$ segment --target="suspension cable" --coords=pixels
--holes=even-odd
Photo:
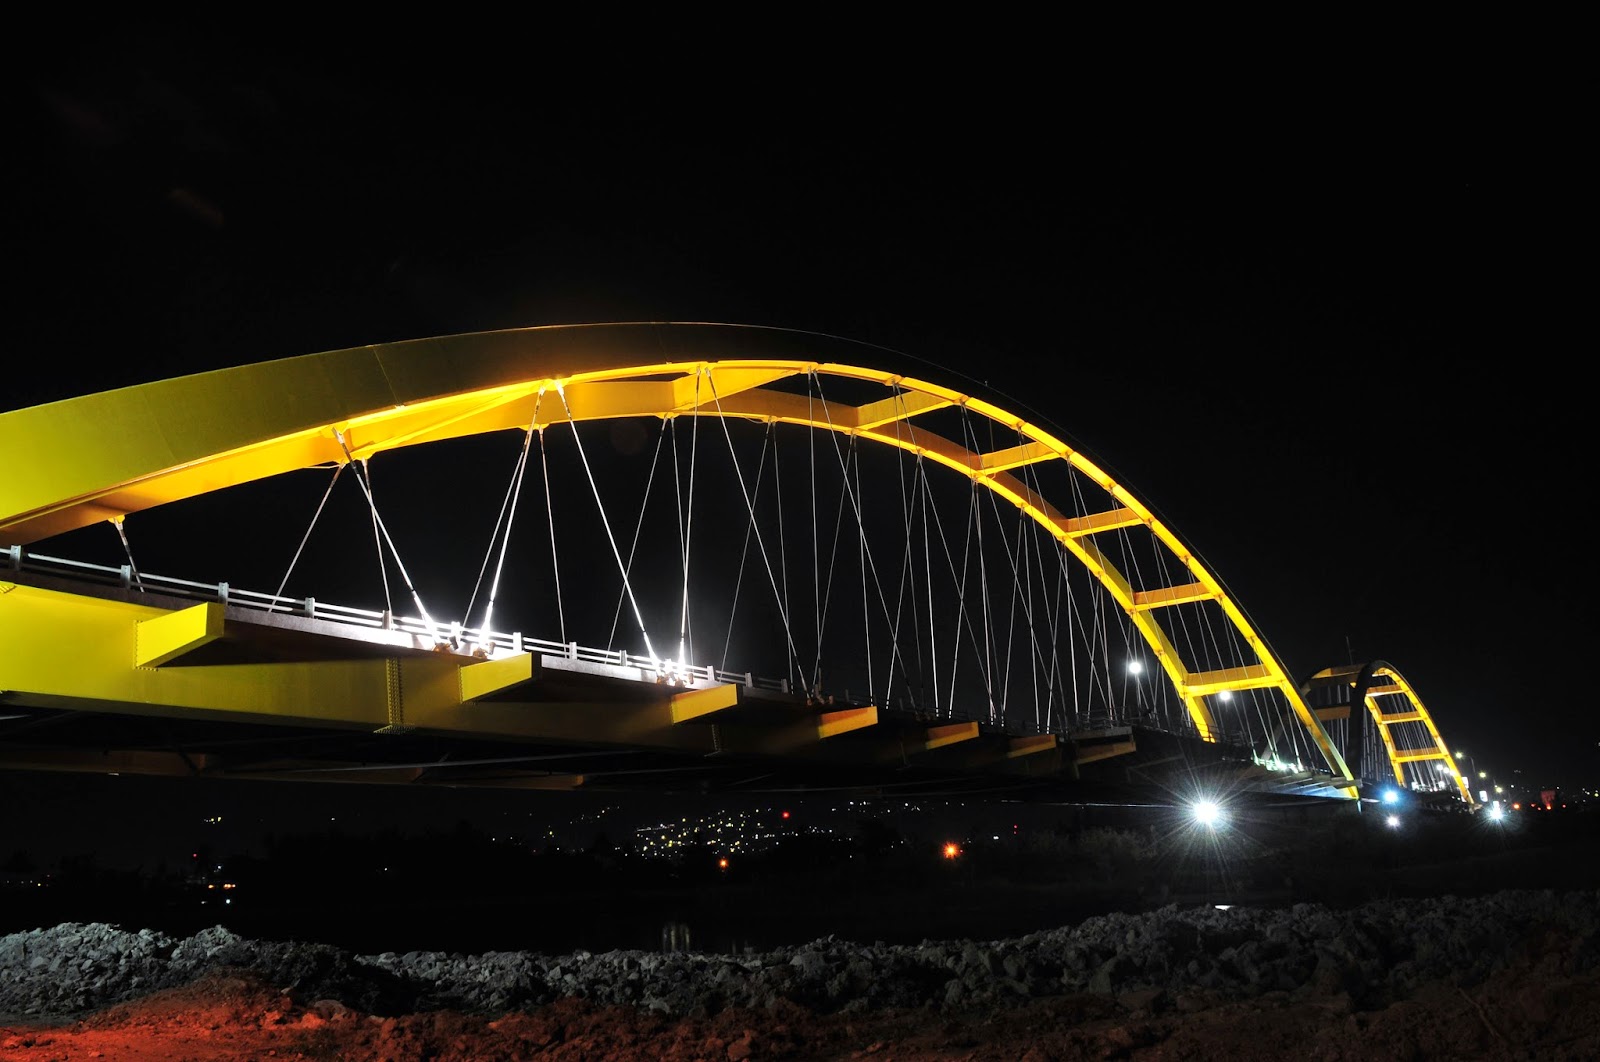
[[[755,523],[754,512],[746,527],[731,604],[721,668],[725,670],[727,666],[738,603],[740,596],[748,551]],[[773,422],[769,421],[756,477],[754,496],[758,500],[763,481],[768,446],[772,440],[772,428]],[[780,601],[780,608],[785,608],[784,604]]]
[[[839,448],[837,432],[833,431],[833,441],[836,457],[840,463],[844,493],[857,520],[861,546],[864,607],[864,634],[868,642],[868,672],[870,681],[871,669],[870,642],[870,613],[865,603],[866,595],[865,583],[869,567],[873,585],[882,611],[887,621],[889,614],[888,605],[872,552],[865,547],[864,513],[861,501],[860,482],[860,463],[856,434],[852,432],[849,450],[855,459],[856,479],[853,489],[850,477],[850,462]],[[824,398],[823,411],[830,430],[832,429],[831,415]],[[894,646],[895,654],[898,657],[898,646]],[[904,672],[904,662],[901,658],[902,672]]]
[[[542,473],[547,512],[547,523],[551,548],[553,580],[555,586],[558,611],[558,623],[562,643],[567,641],[565,629],[564,612],[553,512],[553,502],[550,487],[548,467],[548,449],[545,439],[545,426],[541,425],[538,429]]]
[[[871,638],[871,616],[867,592],[867,567],[868,561],[864,517],[861,507],[857,503],[855,507],[858,529],[858,553],[862,592],[864,645],[867,668],[867,686],[870,697],[874,685],[873,676]],[[850,449],[857,452],[854,463],[856,476],[855,485],[855,495],[860,496],[860,473],[861,463],[856,435],[850,437]]]
[[[641,508],[627,562],[628,571],[631,572],[641,535],[663,442],[667,433],[668,420],[664,418],[662,422],[662,429],[658,436],[641,503]],[[607,645],[609,650],[613,645],[625,595],[619,593]]]
[[[789,614],[791,609],[788,576],[784,513],[779,456],[779,444],[774,427],[773,440],[774,494],[778,501],[777,512],[780,564],[780,576],[782,584],[782,608],[785,614]],[[791,643],[789,664],[786,673],[798,673],[798,662]]]
[[[987,574],[986,555],[983,542],[983,509],[977,498],[978,481],[972,480],[973,504],[972,509],[976,531],[979,587],[981,592],[982,620],[987,689],[989,704],[989,720],[992,724],[998,720],[994,696],[993,628]],[[974,453],[978,451],[978,443],[970,428],[970,411],[963,407],[962,424],[966,441]],[[1003,701],[1000,710],[1003,714]]]
[[[500,521],[504,519],[504,530],[498,558],[480,631],[480,645],[486,646],[491,635],[491,618],[506,555],[509,545],[512,522],[516,512],[525,475],[525,470],[539,411],[541,395],[536,400],[533,414],[524,436],[523,445],[507,497],[503,502],[501,513],[496,522],[496,534],[500,532]],[[468,605],[466,615],[470,616],[472,604],[477,592],[476,584]],[[480,585],[484,573],[480,571],[479,580]]]
[[[913,627],[912,644],[916,651],[917,677],[922,678],[923,670],[920,634],[920,622],[916,606],[916,588],[913,551],[912,507],[907,493],[905,465],[905,450],[901,433],[902,418],[895,421],[896,439],[896,468],[900,499],[899,508],[904,532],[902,538],[902,558],[898,568],[899,585],[896,591],[896,604],[891,630],[891,644],[898,649],[903,614],[909,612]],[[911,701],[916,704],[916,692],[907,669],[903,665],[902,672]],[[902,393],[896,384],[894,395],[897,411],[903,412],[904,408]],[[910,585],[911,605],[909,609],[904,606],[908,581]],[[914,443],[916,432],[907,425],[906,430]],[[894,654],[890,654],[889,669],[892,677]],[[887,688],[884,701],[888,701]]]
[[[937,714],[940,706],[937,667],[937,647],[934,608],[928,511],[927,505],[929,488],[923,454],[918,452],[916,464],[917,475],[920,482],[918,491],[922,513],[922,522],[925,568],[925,582],[928,605],[929,639],[929,672],[934,700],[934,709]]]
[[[144,590],[142,579],[132,555],[129,541],[125,532],[123,516],[115,516],[110,521],[116,530],[129,562],[130,575],[134,586],[141,591]]]
[[[691,434],[689,485],[687,504],[682,523],[682,559],[683,577],[680,619],[680,640],[678,658],[679,662],[686,662],[687,644],[689,629],[690,546],[692,537],[692,523],[694,491],[696,477],[698,429],[700,419],[696,414]],[[695,409],[697,414],[700,407],[700,385],[708,370],[703,367],[697,367],[695,383]]]
[[[739,486],[764,564],[784,628],[786,641],[792,661],[796,656],[788,612],[783,607],[783,599],[755,515],[754,504],[742,473],[726,419],[722,412],[714,378],[710,384],[713,402],[718,410],[718,418],[722,425]]]
[[[810,485],[813,575],[813,598],[816,641],[813,663],[812,688],[816,687],[820,681],[822,641],[822,626],[824,607],[821,588],[820,565],[820,546],[817,521],[817,505],[815,441],[816,424],[813,410],[814,404],[814,372],[807,372],[807,397],[808,449]]]
[[[620,554],[595,481],[589,464],[562,386],[558,381],[556,388],[563,404],[578,452],[596,502],[609,543],[637,622],[647,653],[653,662],[657,661],[637,602],[634,596],[626,567]]]
[[[370,481],[370,470],[364,458],[356,472],[357,480],[367,498],[377,532],[381,535],[380,548],[380,562],[382,557],[381,546],[386,543],[394,557],[396,566],[419,613],[419,617],[437,638],[436,626],[424,606],[404,566],[397,549],[379,515]],[[348,460],[354,461],[342,432],[335,428],[335,434]],[[388,602],[387,578],[385,573],[385,595]]]
[[[298,547],[295,552],[274,597],[273,602],[266,611],[271,612],[277,610],[278,602],[297,563],[322,512],[333,489],[346,466],[338,463],[328,484]]]

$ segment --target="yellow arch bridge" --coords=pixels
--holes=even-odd
[[[1150,508],[1091,458],[983,389],[883,349],[815,334],[733,325],[640,323],[532,328],[357,347],[159,381],[0,414],[0,766],[17,769],[531,788],[855,789],[897,793],[1070,792],[1099,784],[1225,784],[1248,792],[1357,797],[1360,711],[1378,724],[1391,769],[1426,761],[1472,800],[1420,699],[1386,663],[1295,683],[1223,584]],[[243,575],[207,584],[156,572],[221,547]],[[472,567],[434,564],[465,541],[484,546]],[[311,592],[339,594],[360,570],[377,576],[338,605]],[[1391,741],[1401,723],[1419,724],[1428,738]],[[447,547],[409,528],[430,518]],[[281,534],[282,564],[260,542]]]

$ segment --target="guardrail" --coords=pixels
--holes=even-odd
[[[534,653],[573,661],[632,668],[684,683],[730,684],[788,694],[796,692],[788,680],[759,677],[750,672],[729,672],[710,665],[696,666],[627,652],[524,636],[519,632],[497,632],[465,627],[457,623],[432,623],[422,618],[332,604],[313,597],[292,598],[234,587],[225,582],[212,584],[135,571],[131,565],[109,566],[32,553],[20,545],[0,549],[0,571],[31,572],[129,591],[197,601],[209,601],[265,613],[295,616],[373,629],[392,630],[441,644],[481,649],[490,657],[497,651]],[[1127,719],[1112,712],[1097,712],[1071,729],[1090,730],[1127,725]],[[1023,734],[1062,732],[1024,723],[1007,732]],[[926,706],[902,699],[891,706],[912,713],[926,713]],[[1198,733],[1181,725],[1167,733]],[[855,703],[846,689],[841,702]],[[942,719],[962,718],[945,714]]]
[[[785,693],[792,692],[790,681],[722,670],[710,665],[698,666],[631,653],[525,636],[518,632],[497,632],[465,627],[458,623],[439,624],[422,618],[332,604],[313,597],[292,598],[233,587],[227,582],[212,584],[135,571],[130,565],[109,566],[32,553],[19,545],[0,550],[0,570],[37,573],[97,585],[188,600],[216,602],[235,607],[339,623],[371,629],[392,630],[441,644],[480,649],[490,656],[497,650],[534,653],[589,663],[635,668],[686,682],[730,684]]]

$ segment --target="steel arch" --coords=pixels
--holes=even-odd
[[[1317,672],[1302,685],[1306,694],[1320,687],[1341,687],[1348,693],[1348,701],[1341,705],[1315,709],[1319,719],[1330,720],[1350,717],[1355,705],[1364,707],[1377,729],[1392,773],[1398,785],[1407,786],[1404,764],[1435,761],[1444,765],[1446,775],[1455,783],[1467,807],[1474,806],[1475,800],[1436,724],[1412,685],[1389,662],[1377,660],[1366,663],[1330,667]],[[1397,744],[1390,727],[1419,723],[1430,737],[1432,744],[1403,747]],[[1384,708],[1396,698],[1403,700],[1405,707],[1397,711]],[[1355,754],[1359,762],[1360,750],[1357,746]]]
[[[1355,784],[1343,758],[1294,682],[1220,582],[1143,501],[1058,436],[970,390],[959,390],[900,368],[871,368],[905,358],[865,343],[782,329],[708,323],[624,323],[536,327],[368,345],[179,377],[0,414],[0,452],[8,455],[8,475],[0,480],[0,546],[18,545],[192,496],[310,466],[364,458],[385,450],[494,431],[529,427],[530,402],[557,391],[543,423],[643,416],[705,415],[801,425],[844,433],[917,454],[966,476],[1036,521],[1106,589],[1150,647],[1202,739],[1217,741],[1221,735],[1206,698],[1243,690],[1274,690],[1284,698],[1346,795],[1355,796]],[[1155,616],[1168,607],[1205,601],[1216,602],[1256,662],[1220,670],[1191,671]],[[1187,570],[1187,584],[1140,590],[1094,540],[1096,534],[1143,525]],[[1013,471],[1054,461],[1065,462],[1115,500],[1114,507],[1084,516],[1067,516]],[[959,407],[1022,440],[1015,445],[982,453],[930,431],[901,431],[910,418],[946,407]],[[803,374],[881,384],[884,397],[857,405],[794,394],[767,386]]]

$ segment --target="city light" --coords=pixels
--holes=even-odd
[[[1399,827],[1401,823],[1400,815],[1391,814],[1387,816],[1385,821],[1387,826],[1393,829]]]
[[[959,846],[952,842],[947,842],[943,848],[943,854],[946,859],[955,859],[961,854]]]
[[[1212,801],[1200,801],[1193,806],[1192,814],[1196,822],[1203,826],[1210,828],[1215,828],[1221,825],[1224,817],[1222,810],[1219,805]]]

